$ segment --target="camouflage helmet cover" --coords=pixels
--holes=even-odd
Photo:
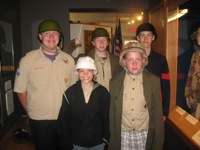
[[[139,52],[141,53],[143,58],[145,58],[145,62],[143,63],[143,67],[145,67],[148,63],[148,57],[146,53],[145,49],[142,45],[141,43],[137,42],[130,42],[124,46],[124,48],[121,53],[120,56],[119,62],[122,67],[124,67],[124,65],[123,60],[126,53],[131,52]]]

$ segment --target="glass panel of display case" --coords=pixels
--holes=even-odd
[[[1,75],[5,75],[14,71],[14,58],[13,41],[12,28],[12,24],[2,21],[0,21],[0,58],[1,68],[0,66]]]

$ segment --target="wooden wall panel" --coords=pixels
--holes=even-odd
[[[157,41],[156,39],[153,43],[153,48],[159,53],[164,55],[165,57],[166,55],[166,50],[165,33],[165,18],[164,3],[160,3],[159,5],[154,8],[154,9],[150,11],[149,18],[149,22],[150,22],[155,26],[158,36]]]
[[[149,16],[149,21],[154,25],[156,29],[158,34],[158,38],[153,44],[154,49],[158,52],[166,56],[168,62],[170,74],[170,111],[175,105],[176,107],[176,102],[177,82],[177,70],[178,42],[178,20],[168,23],[167,24],[167,20],[168,14],[174,13],[174,11],[177,11],[178,5],[176,8],[174,5],[168,9],[170,4],[163,0],[163,1],[156,6],[150,11]],[[168,3],[168,8],[167,6]]]
[[[174,20],[176,21],[169,22],[167,26],[167,35],[166,33],[167,38],[167,42],[166,46],[167,52],[166,50],[166,55],[168,62],[170,73],[170,86],[171,90],[170,101],[170,110],[174,107],[176,106],[176,101],[177,83],[177,68],[178,58],[177,60],[178,52],[178,20]]]

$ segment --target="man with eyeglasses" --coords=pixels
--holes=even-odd
[[[136,37],[139,42],[145,47],[146,52],[148,56],[148,64],[146,67],[148,70],[149,71],[160,77],[161,89],[161,96],[163,111],[163,120],[165,121],[169,113],[170,99],[170,81],[168,64],[165,56],[162,55],[155,51],[154,50],[152,47],[152,43],[157,39],[157,34],[155,28],[152,24],[148,23],[143,23],[138,26],[136,32]]]

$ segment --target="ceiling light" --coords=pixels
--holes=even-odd
[[[128,24],[131,25],[129,24],[134,24],[135,20],[131,18],[130,18],[128,22],[126,23]]]
[[[138,20],[142,20],[142,16],[138,16],[137,19]]]
[[[132,14],[134,15],[132,16],[131,16],[127,23],[128,24],[130,25],[136,23],[134,22],[141,21],[143,18],[143,12],[139,13]]]
[[[179,10],[179,12],[175,15],[168,17],[168,22],[170,22],[174,20],[179,18],[188,13],[188,9],[181,9],[183,10]]]
[[[126,23],[130,25],[130,24],[134,24],[135,21],[131,19]]]

